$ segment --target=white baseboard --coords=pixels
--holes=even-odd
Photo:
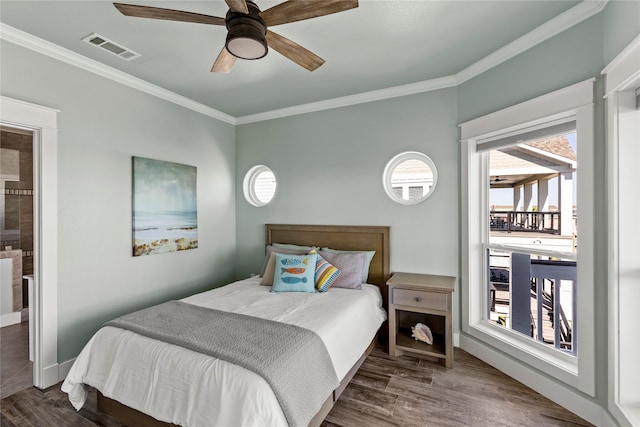
[[[58,381],[64,381],[64,380],[68,374],[71,369],[72,366],[76,359],[77,358],[73,358],[73,359],[67,361],[59,364],[58,367]]]
[[[58,364],[54,364],[44,368],[43,370],[42,385],[42,389],[50,387],[58,383],[59,382],[58,375]]]
[[[21,323],[22,319],[21,318],[21,311],[17,311],[15,312],[8,313],[0,316],[0,327],[3,327]]]
[[[600,427],[620,426],[607,410],[591,400],[575,389],[555,381],[551,378],[517,361],[487,345],[461,333],[457,338],[461,348],[471,354],[527,386],[589,422]]]

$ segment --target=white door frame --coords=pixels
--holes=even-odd
[[[35,386],[43,389],[58,383],[58,261],[58,219],[57,199],[58,183],[57,160],[57,110],[5,97],[0,95],[0,124],[29,130],[33,132],[34,178],[34,297],[36,301],[34,317],[29,320],[34,323],[33,356],[33,381]]]

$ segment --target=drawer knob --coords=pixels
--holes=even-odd
[[[415,301],[417,302],[421,302],[422,301],[422,297],[415,297]]]

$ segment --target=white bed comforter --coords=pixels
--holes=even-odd
[[[266,381],[257,374],[228,362],[114,327],[104,327],[93,336],[77,358],[62,386],[74,407],[79,410],[84,404],[87,396],[85,384],[96,388],[106,396],[154,417],[159,420],[186,426],[286,426],[287,422],[275,396]],[[386,317],[378,287],[364,284],[362,290],[332,289],[325,293],[270,293],[271,287],[259,285],[259,277],[254,277],[183,299],[187,303],[279,321],[307,328],[317,333],[326,345],[338,377],[341,381],[363,353]]]

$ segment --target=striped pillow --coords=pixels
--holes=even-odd
[[[341,272],[340,270],[331,264],[319,255],[317,255],[315,274],[315,283],[316,289],[320,292],[326,292],[332,285]],[[308,254],[317,254],[316,250],[311,250]]]

